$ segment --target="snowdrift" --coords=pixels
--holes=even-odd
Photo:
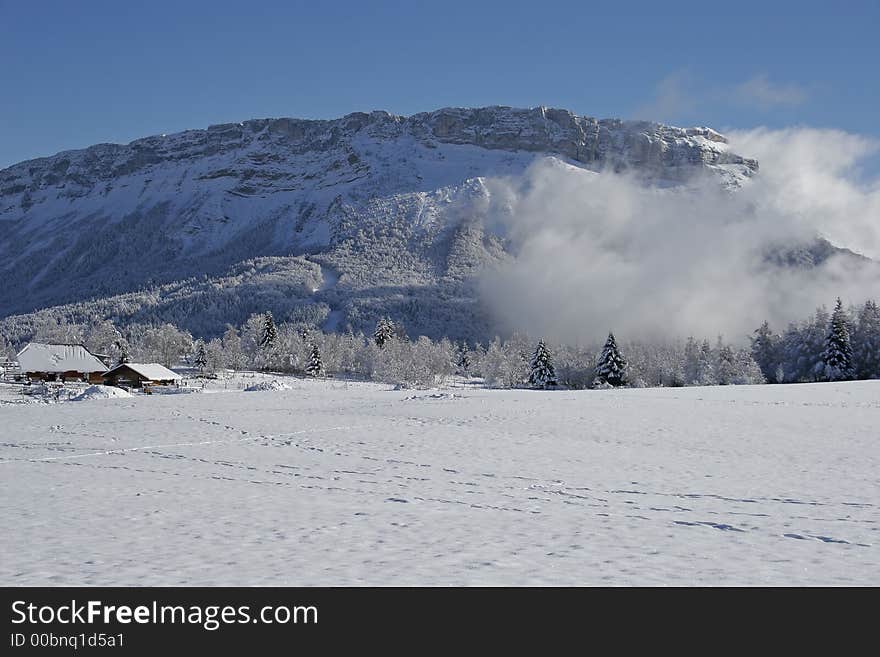
[[[246,392],[264,391],[269,391],[286,390],[291,389],[291,386],[281,381],[273,379],[274,380],[264,381],[244,388]]]
[[[120,388],[102,385],[94,385],[89,387],[70,401],[85,401],[99,399],[130,398],[134,395]]]

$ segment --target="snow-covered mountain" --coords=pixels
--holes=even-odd
[[[730,152],[725,137],[708,128],[683,129],[652,123],[593,119],[557,109],[450,108],[403,118],[385,112],[357,113],[336,120],[260,119],[141,139],[126,145],[104,144],[17,164],[0,172],[0,317],[68,303],[60,312],[74,319],[103,315],[125,321],[171,321],[208,335],[255,312],[271,309],[282,319],[304,319],[331,329],[370,327],[379,313],[389,312],[403,319],[411,332],[464,337],[487,328],[470,282],[484,265],[506,256],[503,237],[487,229],[481,213],[488,196],[485,178],[520,174],[538,158],[551,157],[584,170],[625,170],[654,183],[675,184],[700,176],[713,176],[724,186],[737,187],[759,170],[757,162]]]

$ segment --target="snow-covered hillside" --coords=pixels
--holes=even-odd
[[[404,118],[383,112],[353,114],[337,120],[262,119],[140,139],[127,145],[104,144],[18,164],[0,172],[0,277],[0,317],[65,303],[110,299],[110,305],[69,308],[67,316],[111,316],[136,321],[155,313],[167,322],[174,316],[150,302],[169,284],[196,308],[185,327],[200,333],[220,332],[225,322],[240,323],[251,312],[267,310],[255,302],[230,309],[228,299],[212,291],[228,287],[249,260],[261,257],[295,257],[290,278],[303,285],[302,268],[322,264],[338,274],[338,285],[318,299],[296,293],[269,307],[280,316],[322,313],[339,326],[369,327],[379,312],[408,312],[413,332],[437,336],[468,317],[462,337],[481,325],[469,279],[485,265],[505,255],[502,240],[485,227],[481,213],[488,195],[484,178],[519,175],[538,159],[551,157],[588,170],[627,170],[651,181],[680,182],[700,173],[715,176],[723,185],[736,186],[757,171],[757,163],[729,151],[725,138],[708,128],[679,129],[652,123],[592,119],[561,110],[492,107],[477,109],[445,109]],[[271,285],[251,282],[263,296],[272,296]],[[219,322],[207,317],[218,307],[227,313]]]
[[[557,392],[488,390],[466,387],[429,391],[393,391],[382,385],[286,379],[291,388],[272,391],[199,393],[42,404],[0,405],[3,428],[0,463],[0,583],[10,585],[599,584],[673,584],[880,585],[880,465],[878,385],[875,381],[831,384]]]

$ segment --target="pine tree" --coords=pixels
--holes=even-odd
[[[857,324],[852,336],[853,353],[855,358],[854,365],[856,377],[860,379],[880,378],[880,306],[869,299],[859,311]]]
[[[456,370],[459,375],[464,376],[468,376],[472,365],[467,346],[463,345],[459,347],[456,363]]]
[[[735,375],[733,383],[739,385],[764,384],[767,380],[758,364],[756,363],[749,350],[743,349],[736,352],[735,361]]]
[[[325,371],[321,356],[320,351],[317,345],[313,345],[310,357],[310,361],[306,368],[307,374],[313,377],[319,377],[324,375]]]
[[[737,375],[736,362],[736,358],[732,347],[724,344],[722,338],[719,336],[716,349],[717,357],[715,368],[717,382],[721,385],[730,385],[734,383]]]
[[[277,331],[271,311],[267,311],[264,316],[264,323],[263,330],[260,342],[260,347],[266,351],[270,350],[275,346],[277,339]]]
[[[716,370],[715,357],[709,341],[704,339],[699,346],[697,358],[697,377],[694,383],[700,386],[718,385],[718,378]]]
[[[208,358],[205,345],[202,340],[197,340],[194,364],[199,371],[202,372],[206,369],[208,362]]]
[[[396,332],[396,327],[390,318],[386,317],[383,317],[378,320],[373,337],[376,345],[380,348],[384,348],[385,344],[395,336]]]
[[[763,325],[754,331],[754,337],[751,337],[751,355],[760,368],[767,381],[773,383],[781,382],[777,376],[777,371],[780,366],[780,348],[781,338],[772,332],[768,322],[764,321]]]
[[[852,379],[854,375],[853,366],[854,359],[849,330],[847,324],[847,318],[840,298],[838,298],[831,320],[830,328],[825,341],[825,348],[822,354],[825,378],[830,381],[847,380]]]
[[[781,362],[777,367],[775,371],[774,381],[777,383],[782,383],[786,382],[786,375],[784,366]]]
[[[805,381],[820,381],[825,379],[825,365],[823,357],[830,321],[830,317],[825,307],[817,308],[813,317],[802,325],[798,362],[802,368],[803,374],[800,380]]]
[[[616,387],[624,384],[624,374],[627,364],[620,352],[613,333],[609,332],[607,340],[604,346],[595,369],[595,376],[599,381]]]
[[[552,356],[543,339],[538,344],[530,363],[530,374],[527,382],[534,387],[544,388],[557,385],[556,375],[552,360]]]
[[[695,337],[691,336],[687,338],[684,350],[683,359],[684,360],[683,371],[684,385],[692,385],[697,384],[700,378],[700,346]]]
[[[117,365],[125,364],[130,362],[130,357],[127,344],[123,341],[118,341],[116,345],[119,351],[119,355]]]

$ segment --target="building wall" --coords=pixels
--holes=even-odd
[[[105,383],[109,385],[123,385],[131,387],[140,388],[143,384],[143,380],[134,373],[122,373],[112,376],[103,376],[102,378]]]
[[[87,373],[75,371],[68,371],[64,372],[27,372],[26,375],[30,380],[49,381],[87,381],[91,383],[102,383],[102,372],[96,372]]]

